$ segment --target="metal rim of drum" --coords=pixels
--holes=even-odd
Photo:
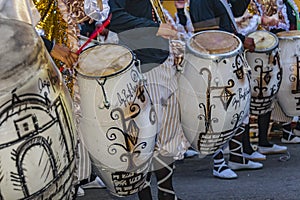
[[[94,47],[107,45],[108,46],[119,46],[128,50],[128,53],[130,53],[132,57],[132,59],[128,65],[120,70],[114,73],[108,75],[100,76],[94,75],[96,76],[88,75],[84,74],[80,72],[77,68],[78,67],[75,67],[76,73],[81,76],[85,78],[91,79],[95,79],[108,78],[113,77],[120,74],[124,73],[129,70],[130,66],[137,60],[135,54],[132,52],[133,51],[124,45],[115,44],[111,43],[104,43],[104,44],[92,46],[87,48],[88,49],[83,50],[82,53],[89,50]]]
[[[285,32],[280,32],[275,35],[277,36],[279,40],[291,40],[300,39],[300,30],[292,30],[294,31],[289,31],[290,33],[292,32],[299,33],[296,35],[282,35],[280,34]]]
[[[206,31],[201,31],[195,34],[191,37],[189,38],[187,42],[187,46],[188,50],[194,54],[195,55],[202,58],[214,60],[221,60],[227,58],[232,57],[242,52],[243,47],[242,44],[241,40],[235,35],[231,33],[223,31],[217,30],[208,30]],[[218,32],[233,36],[234,38],[238,40],[239,44],[237,48],[236,49],[232,51],[227,53],[215,54],[209,54],[201,53],[193,49],[190,44],[192,39],[196,36],[200,34],[208,33],[210,32]]]
[[[259,53],[264,53],[273,51],[274,49],[278,47],[279,43],[279,39],[278,38],[275,34],[268,31],[260,30],[252,32],[248,34],[247,33],[247,37],[250,37],[251,34],[258,32],[265,32],[269,34],[270,35],[272,35],[275,40],[275,45],[272,46],[272,47],[264,49],[255,49],[254,52]]]

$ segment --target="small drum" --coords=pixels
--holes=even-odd
[[[135,58],[132,52],[126,47],[114,44],[103,44],[83,51],[79,58],[79,64],[77,68],[78,74],[78,80],[81,97],[82,118],[80,124],[83,140],[90,154],[92,162],[95,166],[98,174],[102,179],[111,193],[117,196],[125,196],[133,194],[142,189],[151,161],[156,140],[157,131],[157,125],[156,114],[152,102],[144,85],[137,67],[139,63]]]
[[[0,120],[0,199],[71,199],[74,179],[76,147],[77,143],[77,137],[74,125],[72,109],[72,102],[71,98],[59,72],[47,52],[42,41],[31,25],[17,21],[0,19],[0,47]]]
[[[242,43],[235,35],[221,31],[202,31],[192,36],[187,43],[187,49],[183,66],[183,70],[182,74],[179,78],[179,99],[181,107],[181,116],[183,129],[186,136],[194,148],[204,155],[211,154],[227,142],[232,136],[237,127],[241,124],[246,115],[249,108],[250,100],[250,87],[248,74],[245,67],[247,66],[243,55]]]
[[[283,75],[281,87],[277,95],[279,103],[286,115],[293,117],[294,116],[300,116],[300,30],[296,31],[282,32],[278,33],[277,35],[279,39],[280,57],[280,62],[283,69]]]
[[[259,115],[264,114],[272,110],[272,104],[275,97],[280,87],[281,82],[282,78],[282,70],[279,62],[278,43],[278,38],[273,34],[269,32],[265,31],[255,31],[247,36],[253,38],[256,46],[255,51],[246,53],[246,58],[251,69],[251,101],[250,108],[251,114],[255,115]]]

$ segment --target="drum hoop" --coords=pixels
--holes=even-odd
[[[300,39],[300,35],[295,35],[297,36],[278,36],[279,40],[296,40]]]
[[[277,48],[278,48],[279,43],[279,39],[278,38],[274,33],[262,30],[257,30],[259,31],[254,31],[246,35],[248,36],[253,33],[256,32],[266,32],[274,37],[275,41],[275,45],[269,48],[258,50],[260,49],[255,49],[254,52],[259,53],[263,53],[270,52]]]
[[[238,47],[234,50],[230,52],[226,53],[216,54],[207,54],[201,53],[197,51],[196,51],[191,47],[190,42],[193,37],[190,37],[187,42],[187,46],[188,50],[194,54],[195,55],[202,58],[207,59],[216,60],[214,61],[219,61],[227,58],[232,57],[242,52],[243,50],[243,48],[241,40],[235,35],[231,33],[223,31],[217,30],[206,30],[208,31],[203,31],[197,32],[197,33],[192,36],[194,36],[207,32],[221,32],[226,34],[231,35],[236,38],[239,42],[239,43]]]
[[[131,61],[127,66],[120,70],[114,73],[107,75],[101,75],[103,76],[96,75],[94,76],[90,75],[86,75],[80,72],[75,68],[76,73],[81,76],[88,79],[98,79],[107,78],[111,78],[118,75],[122,74],[129,70],[133,63],[137,61],[136,57],[132,50],[127,47],[128,46],[118,44],[110,43],[103,43],[105,44],[101,44],[101,46],[104,45],[110,46],[112,45],[117,46],[121,46],[127,49],[132,56],[132,60]],[[82,51],[83,52],[93,47],[98,46],[99,45],[95,45],[95,46],[90,47]]]

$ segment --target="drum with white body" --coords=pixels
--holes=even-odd
[[[133,194],[142,189],[149,168],[153,153],[157,134],[157,128],[156,115],[153,105],[144,85],[138,69],[139,63],[129,49],[123,46],[112,44],[105,44],[85,50],[79,57],[79,64],[77,68],[81,99],[82,118],[80,124],[83,140],[90,154],[92,162],[96,167],[98,174],[102,179],[112,194],[119,196],[124,196]]]
[[[71,199],[73,194],[73,189],[77,136],[74,125],[71,98],[59,72],[50,57],[41,39],[36,33],[32,25],[13,20],[8,20],[0,19],[0,128],[0,199]]]
[[[273,101],[280,87],[282,76],[282,70],[279,61],[278,42],[278,38],[273,34],[269,32],[265,31],[255,31],[247,36],[254,39],[255,46],[255,52],[246,52],[246,58],[251,69],[251,101],[250,108],[251,114],[256,115],[261,115],[266,113],[272,110]]]
[[[181,109],[182,126],[186,136],[193,146],[202,154],[209,154],[213,153],[230,139],[236,129],[242,122],[249,108],[250,100],[250,90],[249,79],[243,54],[242,44],[239,38],[232,34],[221,31],[202,31],[192,36],[187,43],[187,51],[183,65],[183,72],[179,79],[179,94]]]
[[[283,70],[282,81],[281,87],[277,95],[279,104],[286,115],[291,117],[296,116],[300,116],[300,30],[294,30],[296,31],[282,32],[278,33],[277,35],[279,39],[280,57],[280,62]]]

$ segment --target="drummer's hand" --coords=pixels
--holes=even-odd
[[[250,50],[248,51],[253,52],[255,50],[255,46],[254,39],[250,37],[246,37],[244,41],[244,45],[243,43],[245,49]]]
[[[278,25],[279,22],[278,15],[274,14],[276,15],[272,15],[271,17],[264,15],[266,16],[262,16],[261,22],[263,26],[274,26]]]
[[[71,68],[76,61],[77,61],[78,57],[78,55],[70,50],[69,48],[59,44],[55,44],[52,50],[51,49],[50,55],[54,58],[59,60],[67,65],[67,67]]]
[[[104,37],[104,40],[106,40],[108,36],[109,32],[109,29],[105,28],[98,34]],[[102,25],[102,23],[98,22],[96,24],[96,29],[100,28]]]
[[[167,39],[173,39],[177,38],[177,31],[171,24],[161,23],[157,32],[157,35]]]

